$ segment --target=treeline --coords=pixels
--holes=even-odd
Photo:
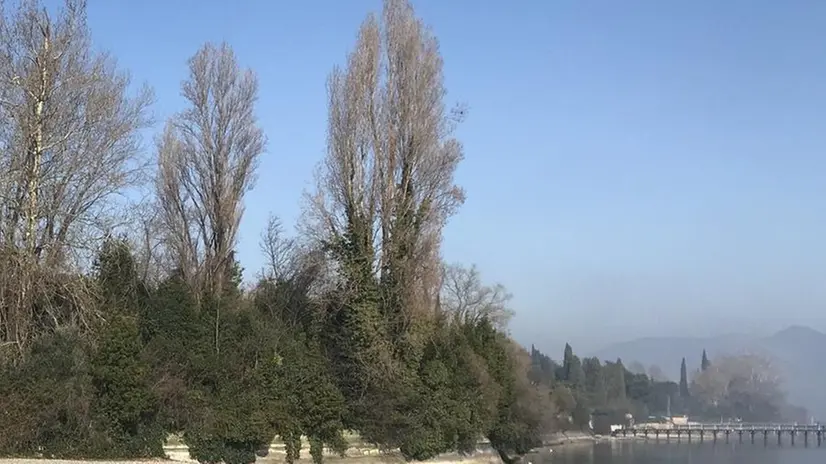
[[[654,415],[665,415],[668,411],[670,402],[672,412],[680,411],[680,405],[675,403],[679,398],[679,385],[671,381],[655,381],[643,372],[633,372],[626,368],[621,359],[603,362],[595,357],[581,359],[574,354],[571,346],[566,343],[561,364],[555,361],[534,347],[531,350],[532,367],[529,375],[532,382],[549,390],[551,400],[557,410],[557,421],[563,428],[574,429],[587,429],[593,413],[610,415],[618,424],[623,422],[625,414],[630,413],[638,420]]]
[[[114,458],[163,456],[163,442],[170,433],[181,433],[193,457],[204,462],[252,462],[256,450],[265,449],[277,434],[286,443],[290,462],[298,457],[301,435],[310,438],[312,458],[320,462],[324,446],[342,453],[348,448],[342,432],[357,431],[362,439],[386,448],[399,448],[407,459],[424,459],[449,451],[471,452],[485,436],[506,457],[525,453],[541,443],[542,434],[553,427],[551,406],[527,380],[528,355],[483,314],[459,319],[447,310],[429,319],[414,332],[421,340],[398,349],[388,336],[378,332],[388,326],[381,320],[361,323],[359,308],[345,307],[338,289],[318,298],[310,294],[318,269],[303,266],[285,279],[264,278],[252,290],[240,292],[238,274],[230,275],[220,301],[208,309],[198,302],[180,275],[173,275],[154,287],[137,277],[134,259],[125,240],[108,239],[91,274],[83,277],[95,297],[93,309],[99,314],[90,327],[64,325],[37,336],[19,357],[5,364],[0,385],[0,452],[5,455]],[[379,341],[363,340],[372,335]]]
[[[287,236],[275,218],[263,234],[262,251],[268,264],[252,285],[242,285],[242,270],[234,255],[245,192],[252,186],[258,163],[266,151],[266,138],[255,117],[258,83],[254,73],[239,66],[230,45],[204,45],[188,62],[190,75],[180,90],[188,105],[167,121],[150,154],[144,152],[139,135],[150,126],[151,90],[133,91],[127,76],[108,55],[92,51],[83,0],[66,0],[62,11],[50,14],[35,0],[0,14],[0,262],[0,451],[1,455],[76,458],[134,458],[162,456],[164,439],[174,433],[182,436],[193,458],[203,462],[248,463],[277,436],[286,444],[288,462],[298,458],[302,435],[308,438],[313,461],[320,462],[325,449],[341,452],[347,447],[344,431],[358,432],[362,439],[417,461],[450,451],[470,452],[484,436],[507,462],[540,444],[543,434],[556,426],[548,389],[529,382],[530,355],[506,335],[508,294],[499,286],[484,286],[475,269],[441,262],[441,233],[464,200],[464,192],[454,182],[454,172],[464,153],[451,133],[465,112],[446,109],[439,44],[404,0],[386,0],[382,13],[365,19],[346,64],[330,73],[327,152],[318,169],[316,189],[307,196],[298,236]]]
[[[650,417],[689,415],[692,420],[699,421],[741,420],[746,422],[807,421],[807,410],[788,404],[782,386],[782,380],[776,369],[766,358],[753,354],[721,357],[713,363],[703,351],[700,365],[690,373],[684,357],[681,364],[679,383],[648,375],[640,365],[634,370],[625,367],[621,360],[602,362],[597,358],[580,358],[575,355],[570,345],[566,345],[560,364],[535,348],[531,348],[531,366],[529,377],[534,384],[547,388],[552,402],[556,408],[556,422],[561,428],[583,429],[587,427],[594,414],[604,414],[621,424],[626,414],[631,413],[636,421],[646,421]],[[652,367],[651,372],[662,373],[658,367]]]

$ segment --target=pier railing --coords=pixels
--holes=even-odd
[[[701,424],[671,425],[669,429],[674,430],[688,431],[691,430],[717,430],[722,431],[726,430],[735,431],[760,431],[764,430],[777,431],[775,430],[790,431],[792,430],[801,432],[806,431],[811,431],[826,430],[824,426],[819,424],[807,425],[792,423],[759,423],[755,424],[747,423],[715,423],[711,424]],[[645,423],[640,425],[645,428]]]
[[[613,432],[614,436],[629,436],[670,440],[675,439],[679,441],[685,437],[690,441],[697,438],[701,442],[708,438],[716,442],[720,436],[728,443],[732,434],[742,444],[744,435],[750,439],[751,443],[755,443],[755,436],[761,436],[765,444],[770,436],[776,436],[778,445],[782,445],[782,437],[786,436],[794,446],[796,437],[803,437],[804,446],[808,446],[810,437],[816,439],[817,446],[821,446],[826,438],[826,425],[819,424],[773,423],[701,423],[676,425],[672,424],[640,424],[624,427]]]

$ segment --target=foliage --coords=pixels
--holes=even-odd
[[[255,459],[255,452],[271,441],[275,434],[270,417],[276,412],[267,398],[267,391],[261,388],[266,368],[272,361],[272,354],[267,343],[266,334],[262,334],[247,308],[240,308],[233,312],[225,312],[220,342],[222,346],[233,347],[217,353],[207,348],[212,346],[212,337],[208,336],[201,340],[203,358],[193,360],[187,367],[191,369],[188,380],[188,399],[192,413],[184,430],[184,439],[190,449],[190,456],[202,462],[237,464],[251,462]],[[210,318],[206,317],[201,319],[205,325],[214,323]],[[201,334],[210,333],[202,329]],[[271,361],[265,361],[267,354]]]
[[[39,452],[46,456],[68,456],[93,451],[92,438],[87,433],[90,423],[90,411],[93,401],[91,379],[89,368],[89,346],[85,345],[75,331],[59,331],[51,335],[42,337],[32,344],[26,358],[15,366],[5,366],[0,385],[0,410],[2,417],[0,424],[0,451],[5,455],[33,455]]]
[[[680,383],[679,381],[680,395],[681,397],[685,398],[689,397],[689,391],[687,369],[686,362],[685,358],[682,358],[681,366],[680,371]]]
[[[74,330],[59,331],[34,343],[22,363],[4,368],[0,385],[0,452],[4,455],[25,455],[64,458],[88,457],[113,458],[157,457],[163,455],[162,445],[165,435],[158,419],[158,404],[148,382],[146,366],[140,358],[140,341],[135,324],[129,320],[117,318],[101,330],[101,339],[97,347],[90,344]]]
[[[491,375],[503,387],[498,404],[498,413],[487,435],[491,443],[505,463],[513,460],[514,455],[522,455],[542,444],[543,432],[551,429],[554,410],[547,390],[535,388],[528,379],[527,371],[532,367],[529,355],[509,341],[501,340],[501,335],[491,330],[490,322],[486,322],[476,329],[487,343],[488,363]]]
[[[138,328],[134,319],[122,316],[115,316],[105,331],[97,349],[91,360],[91,383],[94,388],[94,397],[93,409],[111,439],[112,457],[151,456],[163,456],[162,442],[166,436],[159,420],[159,404],[155,393],[150,389],[148,364],[141,358],[142,350]]]

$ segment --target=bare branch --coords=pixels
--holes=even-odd
[[[140,155],[140,131],[150,125],[147,110],[152,101],[151,91],[145,87],[134,96],[129,93],[129,75],[119,70],[109,54],[92,52],[86,20],[86,5],[84,0],[64,0],[63,9],[52,18],[37,0],[19,2],[15,11],[0,10],[0,240],[2,263],[0,267],[0,343],[14,343],[21,351],[34,337],[64,325],[88,326],[95,314],[86,302],[90,291],[82,280],[71,276],[88,265],[91,252],[96,249],[108,230],[122,224],[125,193],[143,182],[146,162]]]
[[[257,122],[254,112],[258,88],[257,79],[252,71],[240,69],[232,50],[226,43],[219,46],[205,44],[189,61],[190,77],[182,86],[182,93],[191,106],[170,121],[158,146],[159,167],[157,193],[161,207],[167,244],[174,256],[178,267],[193,286],[215,295],[220,293],[232,262],[232,255],[237,239],[238,228],[243,211],[243,196],[252,187],[258,159],[265,149],[265,137]]]
[[[267,226],[262,234],[260,246],[262,252],[267,258],[267,264],[268,268],[264,274],[277,281],[282,281],[288,278],[293,272],[296,266],[298,258],[298,245],[295,240],[284,236],[283,228],[280,221],[277,216],[271,215],[268,220]]]
[[[152,92],[146,87],[133,97],[129,95],[130,76],[117,70],[114,60],[108,54],[92,53],[85,18],[85,1],[66,0],[62,13],[52,20],[36,2],[23,2],[12,16],[5,14],[0,30],[0,117],[5,122],[0,134],[0,166],[5,175],[1,181],[2,238],[5,245],[28,249],[29,254],[51,266],[65,265],[75,251],[95,249],[104,233],[119,221],[118,211],[123,204],[123,192],[143,182],[146,160],[140,157],[140,131],[151,123],[146,112],[152,101]]]
[[[475,265],[468,268],[458,264],[445,265],[440,300],[442,310],[451,315],[458,322],[477,322],[486,317],[496,327],[501,330],[505,330],[514,313],[507,305],[512,297],[500,283],[488,287],[482,283],[480,275]]]
[[[442,62],[436,39],[416,16],[406,0],[386,0],[380,22],[372,15],[362,25],[355,47],[344,69],[333,69],[328,82],[329,104],[327,154],[318,171],[316,192],[308,198],[307,218],[309,233],[327,243],[348,243],[361,254],[358,260],[372,264],[373,273],[389,285],[397,286],[394,292],[405,303],[391,306],[402,312],[426,312],[434,310],[439,286],[441,232],[447,220],[464,201],[464,193],[454,183],[454,173],[463,156],[461,144],[451,136],[456,122],[455,115],[445,110]]]

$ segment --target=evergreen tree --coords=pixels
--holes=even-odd
[[[556,380],[560,374],[558,371],[560,368],[552,359],[537,349],[532,344],[531,353],[531,366],[528,377],[531,381],[538,385],[542,385],[548,387],[552,387],[556,382]]]
[[[710,365],[710,362],[707,356],[706,350],[704,348],[702,355],[701,366],[701,370],[703,371],[707,370]]]
[[[606,362],[604,368],[604,379],[606,387],[608,402],[614,404],[623,404],[627,396],[627,390],[625,368],[619,359],[614,363]]]
[[[570,363],[570,369],[569,373],[568,382],[573,388],[579,390],[585,388],[585,375],[582,364],[581,360],[577,356],[573,356]]]
[[[571,345],[566,343],[564,350],[563,358],[562,373],[562,378],[558,380],[567,381],[571,380],[572,363],[574,357]]]
[[[569,384],[575,389],[583,388],[585,385],[585,375],[581,360],[577,356],[573,354],[572,347],[566,343],[563,358],[562,372],[560,380]]]
[[[686,362],[685,358],[682,358],[681,368],[680,373],[680,381],[679,386],[680,390],[680,397],[685,398],[689,396],[688,382],[687,377],[687,369]]]
[[[585,377],[585,385],[591,405],[596,408],[604,406],[607,402],[607,392],[603,370],[599,358],[593,357],[591,358],[585,358],[582,363]]]
[[[620,358],[618,358],[616,362],[617,372],[618,373],[619,397],[620,399],[625,400],[627,395],[626,370]]]

